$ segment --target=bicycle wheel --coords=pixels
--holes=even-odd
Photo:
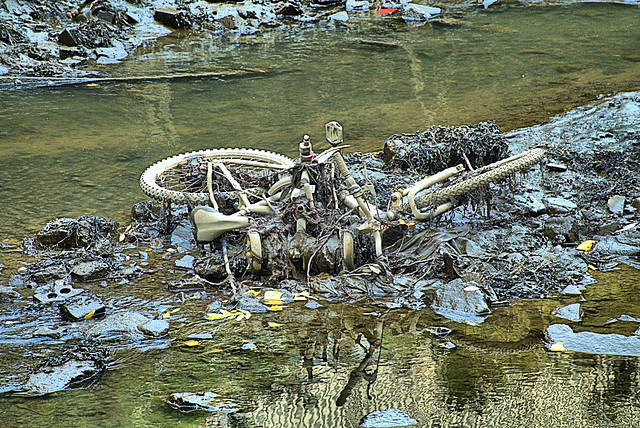
[[[241,149],[227,148],[196,151],[177,155],[159,161],[146,169],[141,176],[140,185],[143,192],[148,196],[156,200],[177,203],[207,204],[209,200],[209,194],[207,188],[207,164],[211,162],[222,162],[245,190],[253,187],[268,188],[278,179],[275,172],[285,170],[294,166],[294,161],[281,154],[255,149]],[[220,179],[215,183],[217,192],[234,192],[233,186],[225,179]]]
[[[416,197],[415,202],[418,207],[423,207],[437,205],[453,200],[489,184],[490,183],[504,179],[518,172],[522,171],[539,162],[544,158],[545,154],[544,150],[540,149],[534,149],[495,163],[482,168],[474,173],[474,175],[448,187]],[[409,209],[408,203],[403,209]]]

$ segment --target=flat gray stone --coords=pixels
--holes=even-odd
[[[577,322],[581,321],[582,317],[582,312],[580,303],[576,303],[565,306],[556,309],[551,313],[557,317],[566,319]]]
[[[146,322],[143,324],[138,326],[138,329],[146,335],[149,336],[156,337],[167,336],[169,329],[169,323],[165,320],[158,320],[154,319]]]
[[[191,269],[195,260],[194,256],[189,255],[185,255],[180,259],[175,261],[175,265],[180,268],[187,269]]]
[[[620,195],[614,195],[609,199],[607,203],[609,211],[615,215],[621,215],[624,213],[624,209],[626,198]]]
[[[550,197],[543,200],[549,213],[552,214],[564,214],[569,213],[576,209],[577,209],[577,205],[571,201],[560,197]]]

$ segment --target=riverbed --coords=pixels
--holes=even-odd
[[[96,214],[128,224],[131,205],[146,199],[137,183],[144,168],[163,157],[192,150],[223,147],[262,148],[293,156],[302,135],[307,133],[323,149],[322,125],[329,120],[340,120],[351,151],[378,151],[390,134],[427,129],[431,125],[469,124],[492,119],[506,132],[546,121],[552,116],[616,92],[638,90],[640,48],[636,33],[640,10],[635,5],[575,4],[560,6],[479,8],[465,14],[457,25],[408,26],[402,22],[366,18],[343,24],[314,25],[238,38],[203,38],[177,32],[139,49],[125,61],[100,71],[111,76],[136,76],[217,71],[228,77],[101,82],[43,87],[5,87],[0,93],[0,183],[0,239],[6,246],[1,255],[3,285],[25,259],[15,251],[21,239],[41,229],[53,217]],[[34,398],[1,396],[0,407],[10,426],[37,426],[55,421],[60,426],[259,426],[353,427],[372,410],[404,409],[422,426],[527,426],[533,424],[564,426],[640,426],[638,357],[577,352],[549,352],[543,337],[548,324],[567,323],[551,314],[558,307],[582,301],[579,296],[520,301],[495,311],[482,325],[456,324],[428,310],[412,311],[322,302],[324,307],[310,310],[299,303],[278,313],[255,315],[244,321],[208,321],[203,316],[209,297],[187,298],[167,291],[168,272],[159,272],[132,286],[92,284],[88,286],[121,308],[161,313],[172,312],[170,337],[159,345],[117,350],[115,362],[95,386]],[[612,273],[593,272],[597,282],[584,290],[583,321],[570,323],[574,330],[632,335],[639,324],[624,317],[639,317],[638,270],[621,263]],[[5,390],[20,382],[21,365],[34,366],[40,358],[63,344],[44,338],[24,339],[24,331],[57,318],[55,311],[34,312],[27,300],[0,302],[0,362]],[[238,405],[235,413],[178,412],[165,402],[172,392],[214,391]],[[374,357],[352,389],[344,392],[369,350]],[[453,329],[449,336],[440,339],[428,329],[436,325]],[[190,333],[213,333],[193,347],[187,345]],[[371,349],[369,339],[382,329],[381,349]],[[253,70],[249,75],[233,75],[236,70]]]

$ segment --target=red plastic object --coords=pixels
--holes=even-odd
[[[398,10],[397,8],[382,8],[384,9],[380,9],[376,12],[379,14],[384,14],[382,15],[390,14]]]

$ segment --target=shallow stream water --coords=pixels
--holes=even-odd
[[[637,90],[640,73],[639,7],[626,5],[576,4],[571,6],[481,9],[464,12],[457,26],[429,25],[418,27],[375,19],[357,19],[337,28],[309,27],[229,40],[185,37],[177,33],[143,49],[107,72],[118,77],[242,70],[262,70],[246,76],[152,81],[148,80],[0,90],[0,242],[14,245],[56,217],[95,214],[127,223],[131,205],[145,199],[137,184],[143,168],[162,158],[190,150],[221,147],[254,147],[293,155],[300,137],[308,132],[322,150],[321,125],[330,120],[340,120],[353,150],[376,151],[392,133],[420,131],[431,125],[467,124],[493,119],[506,131],[544,121],[552,115],[618,91]],[[551,353],[543,346],[542,333],[550,323],[564,322],[550,314],[557,307],[580,300],[576,298],[524,301],[496,311],[479,327],[453,323],[429,311],[392,311],[382,317],[383,344],[365,370],[369,374],[377,367],[377,378],[368,389],[366,378],[355,382],[369,342],[356,343],[358,336],[370,337],[380,326],[371,312],[384,313],[382,308],[328,304],[316,311],[298,305],[275,314],[256,315],[244,322],[215,323],[201,318],[208,299],[186,299],[167,292],[163,274],[157,274],[132,287],[89,285],[117,307],[151,311],[180,308],[173,319],[170,339],[158,349],[117,351],[117,361],[96,386],[38,398],[0,397],[0,413],[11,426],[90,426],[174,426],[353,427],[370,411],[395,407],[405,410],[423,426],[625,426],[640,426],[640,373],[638,357],[576,353]],[[639,271],[623,265],[616,272],[595,274],[598,281],[584,292],[584,320],[571,324],[574,330],[631,335],[639,323],[608,321],[624,314],[640,318]],[[34,365],[43,354],[61,344],[43,339],[19,340],[23,332],[57,316],[53,313],[34,314],[27,303],[0,303],[0,370],[8,388],[23,365]],[[172,392],[212,390],[238,403],[240,414],[179,413],[165,403]],[[0,254],[2,283],[21,264],[19,255],[7,250]],[[194,347],[183,346],[189,333],[215,332],[214,337]],[[434,325],[452,327],[453,333],[446,339],[438,339],[425,328]],[[386,42],[384,46],[359,43],[358,39]],[[440,346],[447,340],[458,345],[451,351]],[[255,349],[241,349],[246,343],[255,343]],[[269,328],[269,320],[283,325]]]

